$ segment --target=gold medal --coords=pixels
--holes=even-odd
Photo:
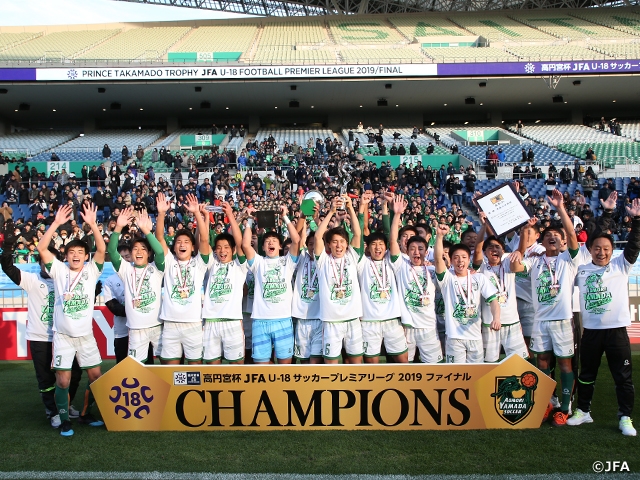
[[[388,294],[386,290],[385,292],[384,290],[380,292],[380,298],[382,299],[386,299],[388,298]]]
[[[549,293],[551,297],[555,297],[557,296],[559,292],[559,288],[557,287],[551,287]]]
[[[138,298],[134,299],[133,300],[133,305],[136,309],[140,308],[141,304],[141,300]]]
[[[498,296],[498,302],[501,304],[506,304],[507,298],[506,294],[501,294],[499,295]]]
[[[430,300],[428,296],[424,296],[421,298],[421,302],[422,306],[428,306],[430,304]]]
[[[311,299],[314,298],[315,294],[315,290],[311,289],[308,289],[307,292],[307,297]]]
[[[344,291],[340,290],[336,292],[336,296],[339,300],[340,299],[344,298]]]
[[[180,293],[180,298],[185,299],[188,297],[188,292],[185,290],[181,290]]]
[[[476,311],[475,307],[471,306],[466,308],[466,316],[467,318],[471,318],[476,317]]]
[[[64,295],[64,301],[69,301],[73,298],[73,294],[70,292],[65,292]]]

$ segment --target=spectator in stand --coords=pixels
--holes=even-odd
[[[533,163],[535,155],[532,149],[533,148],[529,148],[527,155],[527,160],[529,163]]]
[[[517,133],[520,137],[522,134],[523,124],[522,120],[518,120],[517,125]]]
[[[556,167],[552,164],[554,163],[549,163],[548,172],[548,174],[552,174],[555,176],[557,176],[557,172],[558,174]]]
[[[585,154],[585,159],[588,161],[592,161],[596,159],[595,156],[595,154],[592,148],[590,147],[589,147]]]
[[[102,150],[102,155],[103,159],[108,160],[110,160],[111,154],[111,150],[107,143],[105,144]]]
[[[430,141],[427,147],[426,152],[429,155],[434,154],[435,149],[432,143]]]
[[[138,162],[142,162],[144,155],[144,150],[141,145],[138,145],[138,147],[136,151],[136,158]]]
[[[563,184],[568,185],[571,183],[572,177],[571,172],[565,164],[561,170],[559,174],[560,180]]]
[[[522,147],[521,152],[521,161],[523,162],[527,162],[527,153],[524,147],[523,149]]]
[[[130,153],[126,145],[124,145],[121,152],[122,162],[123,165],[127,163],[127,162],[130,157]]]
[[[499,148],[497,155],[497,159],[499,163],[504,163],[506,160],[506,154],[504,153],[502,148]]]
[[[418,155],[418,148],[413,141],[412,143],[411,141],[410,148],[410,155]]]
[[[590,174],[587,174],[581,183],[585,198],[591,199],[593,191],[597,186],[596,182],[592,177]]]
[[[554,190],[556,189],[557,183],[554,174],[550,173],[549,174],[548,178],[545,182],[546,188],[547,197],[548,196],[552,195]]]

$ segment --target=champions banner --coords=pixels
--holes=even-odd
[[[146,366],[129,357],[110,370],[91,386],[107,429],[111,431],[174,430],[190,431],[249,430],[335,430],[437,430],[538,428],[556,383],[522,358],[513,355],[498,364],[299,365],[263,366],[250,365]]]
[[[31,356],[26,336],[27,314],[27,308],[0,308],[0,360],[30,360]],[[113,315],[106,306],[97,306],[94,310],[93,321],[93,332],[97,342],[101,357],[105,359],[115,359],[113,325]]]

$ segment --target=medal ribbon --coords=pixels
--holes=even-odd
[[[340,259],[340,263],[339,270],[340,274],[338,274],[338,266],[333,255],[330,255],[330,263],[332,267],[335,282],[337,282],[337,287],[342,290],[342,285],[344,278],[343,279],[344,273],[344,257]]]
[[[84,265],[83,267],[80,271],[76,276],[73,281],[71,281],[68,285],[68,289],[67,293],[71,294],[77,285],[85,268]],[[71,275],[71,271],[69,277],[69,279]]]
[[[139,298],[139,296],[145,276],[148,269],[148,263],[142,271],[139,282],[137,280],[136,269],[134,266],[134,270],[132,273],[133,300]]]
[[[547,259],[547,258],[546,254],[543,258],[543,259],[549,271],[551,278],[552,282],[552,286],[556,286],[557,285],[557,281],[556,272],[552,270],[551,265],[551,264]]]
[[[186,286],[187,278],[187,269],[189,265],[190,261],[190,259],[184,266],[185,270],[184,271],[184,278],[183,280],[182,273],[182,267],[183,267],[179,260],[178,262],[177,260],[178,278],[178,282],[180,286],[180,291],[185,291],[187,290]]]
[[[414,279],[422,297],[426,297],[427,287],[428,289],[429,280],[427,270],[424,264],[422,267],[424,276],[426,281],[425,283],[425,287],[423,288],[422,284],[418,275],[413,265],[410,266],[410,271],[413,278]]]
[[[387,283],[387,275],[386,266],[384,260],[381,261],[381,275],[379,274],[375,260],[371,260],[371,264],[370,265],[377,283],[378,285],[378,291],[384,291],[388,290]]]
[[[504,269],[502,263],[500,263],[498,273],[497,275],[493,270],[493,268],[491,265],[487,265],[492,274],[496,277],[498,285],[498,293],[503,295],[506,291],[505,286],[504,273]]]
[[[309,289],[314,290],[314,284],[316,281],[318,273],[317,268],[314,271],[312,276],[312,266],[313,260],[310,258],[308,258],[306,266],[306,274],[307,278],[308,286]]]
[[[466,277],[467,283],[467,293],[465,294],[464,290],[460,284],[459,285],[459,280],[456,280],[456,285],[459,292],[463,299],[465,306],[469,307],[473,307],[474,305],[472,301],[473,299],[473,295],[471,289],[471,275],[468,273]]]

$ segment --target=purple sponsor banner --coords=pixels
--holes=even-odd
[[[640,72],[640,60],[589,60],[567,61],[527,62],[500,62],[472,63],[438,64],[437,76],[475,76],[512,75],[537,76],[542,75],[604,73],[621,73]]]
[[[36,81],[36,68],[19,68],[17,69],[0,69],[0,81]]]

